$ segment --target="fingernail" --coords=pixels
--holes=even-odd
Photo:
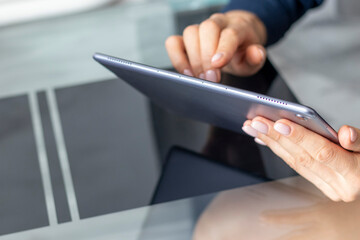
[[[275,123],[274,125],[274,129],[278,132],[283,135],[289,135],[291,131],[290,127],[282,123]]]
[[[357,137],[357,132],[355,131],[356,130],[350,127],[349,129],[350,131],[350,139],[353,144],[357,139],[358,135]]]
[[[256,130],[250,126],[246,125],[248,126],[243,126],[242,129],[245,133],[253,137],[257,137],[257,135],[258,135]]]
[[[205,74],[203,73],[202,72],[199,76],[199,78],[206,80],[205,78]]]
[[[223,53],[217,53],[212,57],[211,61],[212,63],[217,61],[221,59],[224,55]]]
[[[265,54],[263,50],[264,49],[258,48],[259,54],[260,54],[263,61],[265,60]]]
[[[264,133],[262,134],[267,134],[268,132],[268,126],[265,124],[259,121],[253,121],[251,124],[252,127],[259,132]]]
[[[266,145],[263,141],[258,138],[255,138],[254,141],[259,144],[262,145],[266,146]]]
[[[191,70],[187,69],[185,69],[183,73],[185,75],[187,75],[193,77],[194,76]]]
[[[217,82],[217,78],[216,74],[214,70],[208,70],[206,73],[206,80],[213,82]]]

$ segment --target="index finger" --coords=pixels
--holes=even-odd
[[[221,31],[226,25],[226,17],[221,14],[216,14],[211,17],[200,24],[199,31],[200,47],[202,64],[203,66],[203,70],[205,71],[206,79],[212,81],[218,82],[220,79],[220,74],[219,70],[214,69],[211,65],[211,60],[217,48],[218,43]]]

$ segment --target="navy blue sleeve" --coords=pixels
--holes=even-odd
[[[263,22],[266,27],[267,31],[267,40],[266,47],[276,42],[283,37],[286,32],[291,26],[295,22],[302,16],[304,15],[306,11],[310,9],[318,6],[323,3],[323,0],[231,0],[229,4],[225,7],[224,12],[231,10],[245,10],[253,13],[259,17]]]

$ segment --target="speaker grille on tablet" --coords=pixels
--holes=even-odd
[[[120,63],[125,64],[130,66],[133,64],[127,61],[121,60],[113,57],[109,57],[108,55],[107,59],[111,61]]]
[[[270,98],[259,96],[256,97],[259,99],[264,100],[270,102],[276,103],[284,105],[289,105],[287,103],[280,101]]]

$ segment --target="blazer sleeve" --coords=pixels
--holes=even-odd
[[[266,46],[272,45],[282,38],[286,32],[291,26],[295,22],[301,17],[310,9],[314,8],[322,4],[324,0],[231,0],[228,4],[223,11],[224,12],[232,10],[244,10],[249,11],[253,13],[259,17],[263,22],[267,30],[267,41]]]

